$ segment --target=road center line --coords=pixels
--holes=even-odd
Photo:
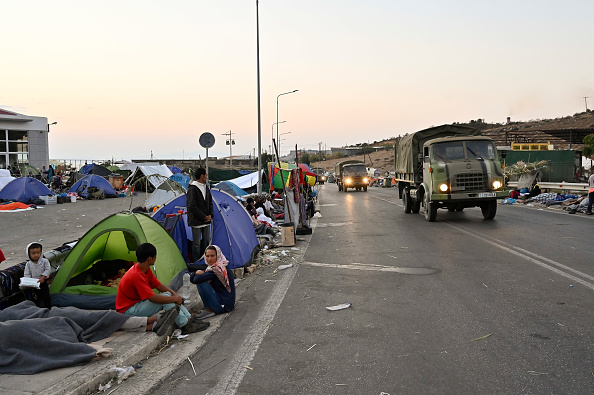
[[[459,226],[454,225],[444,221],[443,223],[466,234],[479,239],[505,251],[510,253],[560,275],[583,285],[590,289],[594,290],[594,284],[572,275],[564,271],[565,270],[580,276],[594,282],[594,277],[562,264],[524,249],[485,235],[480,235]],[[395,205],[400,205],[398,203],[377,197],[373,196],[376,198]],[[561,270],[554,267],[553,266],[563,269]]]
[[[494,246],[519,257],[567,278],[568,278],[589,288],[594,290],[594,284],[593,284],[563,271],[547,264],[540,260],[526,255],[527,254],[537,256],[537,255],[499,240],[492,238],[490,240],[486,237],[480,236],[476,233],[473,233],[461,227],[444,222],[447,225],[451,227]],[[551,260],[544,258],[548,261],[557,266],[573,272],[583,277],[592,279],[592,277],[586,274]],[[521,251],[516,251],[517,249]]]

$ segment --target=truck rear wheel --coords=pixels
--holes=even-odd
[[[481,209],[483,216],[485,220],[491,220],[495,217],[497,209],[497,201],[495,200],[490,200],[492,201],[485,202],[481,205]]]
[[[430,195],[429,193],[425,193],[425,217],[427,221],[431,222],[435,222],[437,214],[437,205],[434,203],[430,202]]]
[[[415,214],[419,213],[421,204],[417,199],[412,200],[412,198],[411,197],[412,205],[412,213],[416,213]]]

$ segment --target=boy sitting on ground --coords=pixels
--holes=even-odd
[[[174,321],[182,330],[183,335],[204,330],[209,327],[209,323],[194,319],[183,305],[183,299],[174,291],[159,281],[154,275],[151,269],[157,258],[156,248],[150,243],[143,243],[137,247],[136,254],[138,262],[124,274],[119,284],[116,299],[116,310],[121,313],[133,316],[150,317],[163,310],[168,322]],[[157,290],[161,294],[154,294],[153,289]]]

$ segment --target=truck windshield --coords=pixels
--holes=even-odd
[[[495,157],[493,144],[487,141],[474,141],[472,142],[466,142],[467,157],[470,159],[482,159],[493,160]]]
[[[357,175],[365,176],[367,174],[365,165],[361,164],[362,165],[345,165],[343,169],[343,171],[344,175],[348,175],[352,176]]]
[[[464,142],[461,141],[457,142],[452,142],[435,144],[432,149],[433,159],[437,161],[451,161],[467,159],[472,159],[493,160],[495,157],[495,149],[492,143],[488,141],[468,141]]]
[[[433,159],[439,161],[451,161],[456,160],[465,159],[463,142],[450,142],[446,143],[435,144],[432,151],[433,153]]]

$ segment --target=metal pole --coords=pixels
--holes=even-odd
[[[208,179],[208,148],[206,148],[206,157],[205,164],[207,175],[207,181]],[[208,181],[207,182],[208,184]]]
[[[261,174],[262,165],[261,150],[261,120],[260,97],[260,74],[259,51],[259,21],[258,4],[258,0],[256,0],[256,8],[257,30],[257,97],[258,105],[257,103],[258,111],[258,171],[257,194],[261,195],[262,191]]]

